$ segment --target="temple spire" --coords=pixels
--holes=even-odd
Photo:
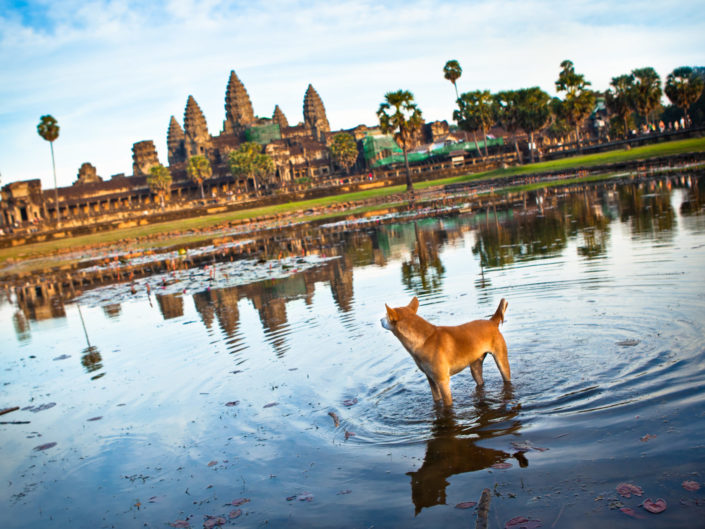
[[[176,164],[185,161],[186,156],[185,149],[185,134],[182,128],[173,115],[171,117],[167,135],[168,161],[169,165]]]
[[[323,103],[319,95],[310,83],[304,98],[304,122],[306,126],[314,130],[315,134],[319,139],[323,139],[325,133],[330,132],[330,128]]]
[[[289,127],[289,124],[287,119],[283,112],[278,105],[276,105],[274,111],[272,119],[274,123],[277,123],[281,129]]]
[[[202,111],[193,97],[189,94],[184,116],[184,126],[185,138],[186,156],[189,157],[196,155],[206,155],[209,147],[211,138],[209,134],[205,117]]]
[[[225,133],[232,133],[237,129],[241,129],[249,126],[253,124],[255,120],[253,108],[250,98],[243,84],[234,71],[231,71],[226,91],[225,102],[226,117],[223,129]]]

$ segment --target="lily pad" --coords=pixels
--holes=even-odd
[[[666,510],[667,504],[664,499],[660,498],[655,501],[653,501],[649,498],[642,503],[643,508],[652,513],[658,514]]]

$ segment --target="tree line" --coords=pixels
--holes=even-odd
[[[678,67],[669,73],[664,84],[653,67],[638,68],[613,78],[608,89],[603,93],[593,90],[583,74],[577,73],[571,60],[562,61],[555,85],[559,97],[553,97],[538,87],[523,88],[492,93],[488,90],[477,90],[459,93],[457,83],[462,75],[462,68],[457,60],[448,60],[443,68],[444,78],[453,84],[456,106],[452,116],[459,129],[472,134],[476,150],[482,154],[476,135],[481,134],[485,157],[489,155],[486,141],[489,128],[500,125],[511,137],[518,160],[522,158],[517,139],[520,130],[527,135],[531,163],[535,160],[536,136],[542,134],[561,139],[573,137],[579,149],[581,142],[581,131],[587,118],[593,113],[598,97],[603,97],[610,119],[610,130],[613,135],[626,137],[639,123],[652,128],[664,92],[673,106],[661,111],[669,122],[679,117],[674,108],[681,111],[684,123],[691,124],[691,112],[694,108],[699,121],[705,120],[705,103],[702,98],[705,75],[705,68]],[[376,113],[381,131],[394,137],[404,156],[407,190],[413,190],[407,154],[417,137],[424,122],[421,110],[408,89],[386,93]],[[228,154],[228,167],[234,177],[245,177],[258,196],[276,170],[273,159],[265,153],[263,146],[255,142],[246,142]],[[332,161],[348,173],[358,158],[357,144],[352,134],[341,132],[332,137],[329,147]],[[172,176],[168,168],[160,164],[151,168],[146,181],[159,200],[162,208],[172,182]],[[196,154],[187,161],[187,174],[200,188],[201,199],[204,199],[203,182],[213,176],[211,164],[206,156]],[[53,143],[58,137],[59,127],[52,115],[41,116],[38,134],[50,143],[53,164]],[[54,170],[57,224],[60,223],[56,177]]]

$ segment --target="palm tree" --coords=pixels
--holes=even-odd
[[[534,134],[542,129],[548,124],[551,113],[549,105],[551,99],[549,95],[538,87],[529,88],[518,90],[516,95],[518,111],[517,119],[520,127],[529,134],[529,139],[531,162],[534,163]]]
[[[200,188],[201,199],[204,200],[204,193],[203,184],[204,180],[211,178],[213,173],[210,162],[206,156],[202,155],[195,155],[189,159],[187,167],[187,172],[193,181],[199,184]]]
[[[517,91],[513,90],[509,90],[499,92],[493,95],[493,100],[495,107],[495,115],[499,124],[508,132],[512,134],[514,144],[517,157],[521,164],[521,154],[518,147],[516,132],[520,127],[518,119],[519,108],[517,98]]]
[[[331,154],[336,163],[345,169],[345,171],[349,173],[350,169],[355,163],[358,157],[358,153],[357,144],[354,137],[348,133],[339,133],[334,136],[330,149]]]
[[[485,156],[488,156],[487,141],[486,131],[495,121],[495,113],[491,93],[487,90],[482,91],[478,90],[461,94],[457,101],[459,110],[454,111],[453,118],[464,131],[472,131],[474,136],[476,147],[479,151],[476,135],[476,130],[481,129],[483,137]]]
[[[259,143],[253,142],[245,142],[235,151],[231,151],[228,156],[230,169],[233,176],[243,176],[247,179],[252,181],[256,196],[258,196],[262,185],[262,180],[272,175],[275,170],[275,165],[271,157],[262,153],[262,147]]]
[[[584,79],[584,75],[576,73],[572,61],[566,60],[560,64],[562,69],[555,84],[558,92],[567,92],[563,101],[563,113],[567,121],[574,127],[577,145],[580,147],[580,128],[585,119],[591,114],[595,104],[596,98],[595,92],[586,87],[592,84]]]
[[[151,191],[159,197],[161,209],[163,210],[165,206],[165,196],[172,184],[172,176],[168,168],[164,167],[161,163],[150,168],[149,174],[147,177],[147,183]]]
[[[396,141],[401,146],[405,162],[407,191],[413,191],[413,187],[408,160],[408,149],[414,136],[423,124],[423,120],[421,111],[414,102],[414,97],[411,92],[403,90],[385,93],[385,102],[380,104],[377,114],[382,132],[386,134],[393,134]]]
[[[652,67],[646,67],[633,70],[632,74],[634,78],[634,105],[637,112],[644,117],[647,125],[651,123],[650,119],[650,115],[653,110],[659,106],[662,93],[660,77]]]
[[[443,69],[444,74],[444,78],[450,81],[453,85],[455,90],[456,96],[456,101],[459,97],[456,81],[461,77],[462,73],[462,68],[457,60],[448,60]]]
[[[37,127],[38,134],[45,140],[50,143],[51,154],[55,192],[55,206],[57,218],[57,227],[61,225],[60,213],[58,201],[58,192],[56,174],[54,155],[53,146],[53,142],[58,138],[60,129],[57,121],[52,115],[45,115],[40,117],[40,121]]]
[[[634,107],[634,76],[631,74],[625,74],[612,78],[609,89],[605,92],[605,98],[606,104],[609,110],[617,115],[622,121],[625,138],[627,138],[629,133],[629,119]]]
[[[665,87],[665,92],[672,103],[683,110],[686,123],[690,123],[690,117],[688,111],[689,107],[698,100],[703,90],[705,84],[702,78],[690,67],[680,67],[673,70],[667,77]]]

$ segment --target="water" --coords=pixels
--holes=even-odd
[[[185,295],[162,277],[139,283],[135,295],[124,285],[88,292],[77,300],[27,304],[8,294],[0,303],[2,337],[0,408],[21,408],[0,416],[0,527],[167,527],[185,519],[195,529],[215,522],[205,516],[220,516],[228,527],[467,527],[475,524],[475,510],[454,508],[457,503],[478,500],[484,487],[492,491],[489,526],[500,527],[519,515],[547,527],[630,527],[703,527],[705,518],[705,215],[703,209],[704,178],[674,177],[639,185],[605,186],[545,199],[542,210],[515,208],[471,215],[376,226],[321,239],[301,272],[293,265],[275,279],[242,281],[258,263],[247,263],[195,293],[184,275]],[[510,302],[502,331],[508,344],[513,381],[505,388],[491,359],[485,366],[485,389],[477,390],[468,370],[453,377],[453,411],[435,409],[426,380],[397,341],[378,324],[385,305],[406,304],[414,294],[421,300],[420,314],[434,323],[453,324],[491,315],[502,296]],[[667,510],[653,515],[639,506],[646,498],[666,500]],[[642,487],[644,496],[624,498],[615,489],[623,481]],[[686,491],[684,481],[698,482],[700,490]]]

